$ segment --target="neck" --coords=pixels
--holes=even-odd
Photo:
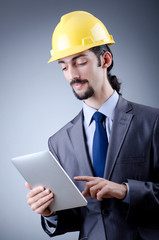
[[[85,100],[84,102],[89,106],[97,110],[100,109],[101,106],[113,95],[114,91],[114,89],[109,85],[107,85],[107,87],[102,89],[97,93],[96,93],[91,97]]]

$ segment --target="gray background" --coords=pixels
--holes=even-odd
[[[66,0],[59,1],[49,0],[20,0],[18,1],[6,0],[0,2],[0,129],[0,177],[1,181],[0,200],[0,240],[30,240],[41,240],[50,238],[42,230],[40,224],[40,217],[29,209],[26,202],[26,195],[28,191],[24,186],[24,180],[18,172],[12,165],[10,161],[11,157],[22,155],[47,149],[47,138],[54,133],[72,118],[81,108],[81,102],[76,100],[69,85],[65,80],[57,63],[46,64],[50,56],[52,30],[59,21],[60,16],[71,11],[78,10],[84,10],[90,12],[103,21],[114,38],[116,43],[112,48],[115,65],[112,73],[117,75],[122,83],[122,92],[124,97],[130,100],[159,108],[159,93],[158,95],[159,83],[158,77],[159,71],[158,62],[159,50],[158,45],[159,39],[159,30],[158,26],[159,20],[159,7],[158,0],[133,0],[135,1],[123,0],[74,1]],[[57,239],[77,239],[78,232],[54,238]]]

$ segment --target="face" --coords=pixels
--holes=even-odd
[[[106,75],[103,71],[102,67],[98,65],[98,60],[96,56],[92,51],[86,50],[86,51],[76,54],[63,58],[58,61],[62,69],[64,75],[66,79],[70,84],[76,97],[81,100],[84,100],[94,96],[102,87],[104,83],[103,76]]]

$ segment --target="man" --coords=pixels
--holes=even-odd
[[[54,195],[50,190],[39,187],[32,189],[27,182],[26,185],[31,191],[27,195],[28,203],[34,211],[42,215],[42,225],[44,229],[51,237],[73,231],[80,231],[79,239],[99,240],[116,240],[120,239],[129,240],[158,240],[159,236],[159,118],[159,110],[129,102],[120,96],[120,85],[115,77],[110,75],[110,71],[113,65],[113,56],[108,46],[114,43],[113,37],[107,32],[105,27],[99,20],[89,13],[78,11],[67,14],[62,17],[53,34],[53,45],[52,56],[49,62],[58,60],[66,79],[72,87],[74,93],[78,99],[83,100],[83,109],[76,117],[49,139],[49,149],[58,160],[72,179],[74,179],[76,184],[88,201],[88,205],[84,207],[56,212],[50,212],[47,207],[54,199]]]

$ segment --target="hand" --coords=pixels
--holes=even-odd
[[[86,197],[91,197],[100,201],[102,201],[104,197],[105,198],[111,198],[124,199],[126,196],[127,190],[127,186],[124,184],[120,184],[109,181],[103,178],[86,176],[78,176],[73,178],[77,181],[86,181],[85,187],[83,192],[81,193]]]
[[[26,181],[25,185],[30,191],[27,195],[28,202],[27,200],[27,202],[29,206],[30,206],[32,210],[39,214],[43,215],[44,216],[49,216],[54,213],[52,212],[47,208],[54,199],[54,195],[49,189],[45,189],[45,188],[40,186],[32,189],[28,183]]]

